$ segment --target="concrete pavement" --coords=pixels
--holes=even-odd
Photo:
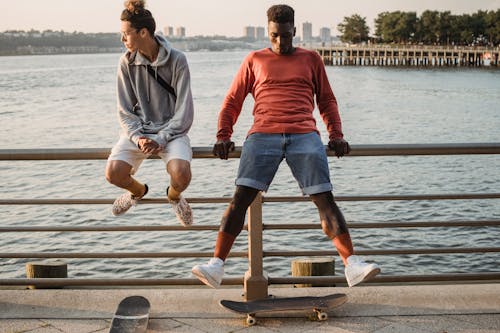
[[[296,332],[336,332],[405,333],[500,332],[500,284],[487,284],[435,285],[394,285],[323,288],[270,288],[269,293],[278,297],[321,295],[333,293],[347,293],[348,303],[329,312],[329,319],[324,322],[310,320],[308,314],[297,312],[286,312],[258,318],[257,326],[247,327],[244,316],[229,312],[218,305],[220,299],[241,300],[242,288],[224,288],[217,290],[201,287],[133,289],[98,289],[0,290],[0,333],[31,332],[37,333],[54,332],[84,333],[108,331],[112,316],[119,301],[126,296],[141,295],[149,299],[151,306],[151,317],[148,328],[148,332]]]

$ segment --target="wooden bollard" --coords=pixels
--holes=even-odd
[[[335,267],[334,258],[326,257],[324,258],[307,258],[297,259],[292,261],[292,277],[309,276],[333,276],[335,271]],[[320,284],[295,284],[295,287],[305,287],[328,286],[336,286],[332,283],[331,285]]]
[[[44,260],[42,261],[30,262],[26,263],[26,274],[27,278],[67,278],[67,265],[64,261],[58,260]],[[28,287],[31,289],[36,289],[36,286],[32,285]],[[61,288],[59,287],[46,287],[47,289],[56,288]]]

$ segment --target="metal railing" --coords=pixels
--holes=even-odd
[[[248,257],[248,270],[243,277],[224,278],[223,285],[244,285],[245,296],[248,300],[266,297],[269,284],[285,284],[314,283],[314,285],[330,285],[334,283],[345,283],[345,278],[340,276],[318,277],[268,277],[264,270],[263,257],[336,256],[336,250],[324,251],[263,251],[263,235],[264,231],[289,229],[300,230],[322,228],[316,224],[268,224],[261,221],[264,203],[281,202],[297,202],[311,200],[304,197],[267,197],[259,194],[248,210],[248,223],[244,226],[248,233],[248,252],[231,252],[232,257]],[[476,143],[470,144],[368,145],[353,145],[350,156],[467,155],[474,154],[500,154],[500,143]],[[141,286],[164,285],[200,285],[199,281],[191,278],[187,279],[172,278],[162,279],[87,279],[70,278],[4,279],[0,278],[0,285],[9,286],[33,285],[41,287],[56,286],[121,286],[130,285]],[[218,225],[202,225],[186,227],[178,226],[150,226],[0,226],[0,233],[25,232],[115,232],[188,231],[218,230]],[[106,159],[111,149],[98,148],[94,149],[14,149],[0,150],[0,161],[39,160],[87,160]],[[0,253],[0,258],[45,258],[178,258],[211,257],[213,253],[205,252],[128,252],[112,253],[106,252],[78,253],[56,252],[17,252],[15,253]],[[336,201],[366,201],[500,199],[500,193],[450,193],[452,194],[336,196]],[[415,275],[383,275],[375,278],[372,283],[402,282],[475,281],[500,280],[500,272]],[[500,220],[492,219],[479,221],[427,221],[405,222],[363,223],[350,223],[349,228],[419,228],[442,227],[500,227]],[[466,247],[358,250],[356,254],[367,255],[453,254],[458,253],[500,253],[500,247]],[[48,205],[111,204],[114,199],[0,199],[0,205]],[[227,203],[231,198],[186,198],[191,204],[206,203]],[[193,158],[213,158],[210,147],[193,147]],[[165,198],[142,199],[141,204],[154,204],[165,203]],[[229,157],[238,158],[242,152],[239,146]]]

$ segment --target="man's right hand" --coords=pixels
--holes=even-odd
[[[140,137],[138,141],[138,146],[141,151],[145,154],[150,155],[154,155],[160,153],[163,149],[164,148],[155,141],[146,137]]]
[[[233,141],[227,140],[218,140],[214,145],[213,150],[213,154],[221,159],[227,160],[228,158],[229,153],[235,150],[235,146]]]

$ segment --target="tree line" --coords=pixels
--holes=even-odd
[[[0,35],[0,55],[18,54],[23,52],[18,51],[21,48],[64,48],[79,47],[110,48],[121,48],[121,44],[119,34],[115,33],[105,33],[87,34],[79,32],[68,33],[63,31],[57,32],[49,30],[42,32],[32,30],[27,32],[21,31],[6,31]]]
[[[91,33],[54,31],[50,30],[42,31],[33,30],[27,31],[10,30],[0,33],[0,55],[52,54],[63,53],[83,53],[106,52],[120,52],[125,50],[119,33]],[[183,38],[175,37],[167,37],[173,46],[185,50],[211,50],[213,51],[238,48],[246,48],[251,49],[255,47],[243,37],[237,38],[221,36],[196,36]]]
[[[419,16],[414,12],[397,11],[380,13],[374,20],[375,28],[373,36],[369,34],[370,30],[366,22],[366,18],[356,14],[345,18],[337,27],[341,34],[340,38],[343,42],[354,43],[372,42],[377,43],[391,43],[437,45],[471,45],[494,46],[500,44],[500,9],[493,11],[479,11],[472,14],[453,15],[450,11],[436,11],[426,10]]]

